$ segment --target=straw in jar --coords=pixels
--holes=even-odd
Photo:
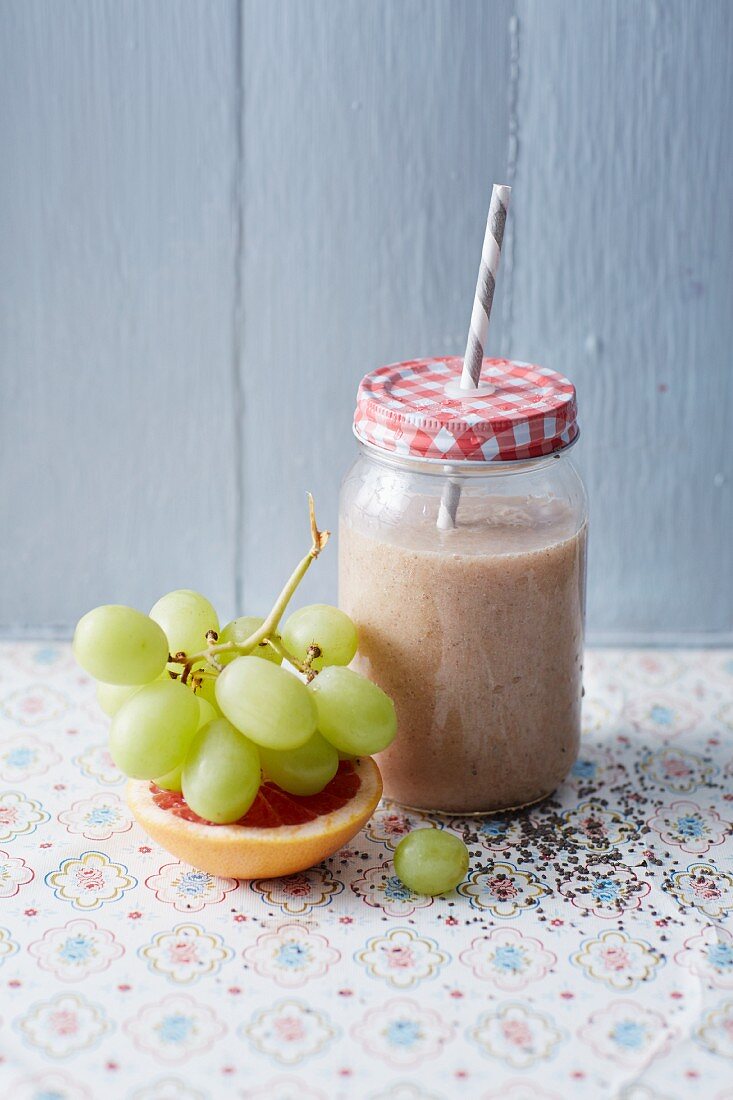
[[[471,393],[480,390],[486,392],[481,385],[481,372],[487,338],[511,190],[511,186],[494,184],[492,192],[485,233],[461,377],[458,388],[450,387],[451,396],[469,397]],[[457,481],[449,479],[442,494],[437,522],[438,529],[447,530],[455,527],[457,509],[460,501],[461,489]]]

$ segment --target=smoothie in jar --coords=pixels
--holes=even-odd
[[[386,368],[376,383],[362,382],[355,426],[363,454],[343,482],[338,575],[341,607],[356,621],[360,635],[359,669],[395,699],[399,736],[378,758],[387,796],[410,806],[456,813],[479,813],[526,805],[549,795],[563,780],[578,755],[582,682],[586,528],[586,500],[581,481],[564,453],[577,435],[574,389],[562,376],[522,364],[487,360],[497,391],[455,408],[455,402],[409,402],[410,379],[417,375],[419,394],[430,392],[431,383],[460,371],[460,360],[432,360]],[[448,478],[458,498],[453,527],[443,530],[437,522]],[[449,436],[455,443],[436,457],[434,447],[446,447]]]

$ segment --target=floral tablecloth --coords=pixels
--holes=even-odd
[[[556,798],[527,813],[478,821],[431,819],[385,804],[350,846],[304,875],[246,883],[210,878],[163,853],[133,824],[123,798],[123,781],[106,752],[106,720],[97,709],[92,684],[74,665],[67,646],[25,643],[0,646],[0,1095],[24,1100],[118,1097],[140,1100],[198,1100],[206,1098],[425,1100],[623,1097],[629,1100],[699,1096],[733,1099],[733,938],[728,926],[733,904],[733,653],[729,651],[595,651],[588,654],[582,755]],[[401,835],[416,825],[455,829],[472,850],[470,875],[454,894],[437,900],[413,895],[394,878],[390,857]]]

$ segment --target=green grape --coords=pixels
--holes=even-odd
[[[182,769],[183,765],[182,763],[164,775],[153,780],[158,788],[178,793],[182,792]]]
[[[392,742],[396,733],[397,721],[393,702],[379,687],[352,670],[343,667],[331,666],[319,673],[308,687],[316,701],[318,730],[339,751],[356,755],[369,755],[382,751]]]
[[[394,854],[394,869],[399,879],[414,893],[426,895],[436,895],[450,891],[462,881],[469,867],[469,854],[465,844],[455,834],[431,828],[413,830],[399,842]]]
[[[217,702],[215,693],[216,677],[208,676],[202,677],[200,686],[195,689],[196,697],[205,701],[211,705],[214,709],[217,717],[221,717],[221,712]],[[207,663],[204,665],[198,665],[193,670],[194,675],[197,668],[206,667],[209,671],[212,667]]]
[[[219,718],[207,725],[197,733],[186,756],[182,776],[183,795],[190,808],[205,820],[220,824],[235,822],[247,812],[255,798],[260,784],[261,772],[259,756],[256,746],[231,725],[226,719]]]
[[[97,700],[102,710],[110,717],[114,716],[120,708],[142,685],[116,685],[99,682],[96,687]],[[170,679],[165,670],[157,679],[162,680]]]
[[[143,685],[155,680],[164,669],[168,658],[168,642],[161,627],[149,617],[132,608],[120,605],[103,605],[87,613],[79,620],[74,634],[73,651],[79,665],[94,678],[111,685]]]
[[[146,685],[129,698],[115,715],[110,726],[110,752],[116,764],[125,775],[138,779],[153,779],[166,774],[182,762],[202,714],[198,701],[192,692],[180,682],[168,679]]]
[[[337,772],[339,759],[337,752],[328,741],[317,732],[299,749],[287,751],[260,748],[261,763],[266,776],[286,792],[296,795],[311,795],[320,792],[331,780]]]
[[[199,719],[197,729],[201,728],[220,716],[218,709],[208,700],[198,695],[195,696],[199,705]]]
[[[348,665],[356,654],[358,639],[356,628],[352,621],[344,612],[333,606],[322,604],[316,604],[299,609],[288,618],[282,631],[283,642],[288,650],[301,661],[305,660],[310,644],[317,644],[323,655],[313,660],[311,667],[316,670],[332,665],[343,666]]]
[[[115,685],[98,682],[96,689],[97,700],[103,712],[111,718],[120,708],[142,685]]]
[[[219,636],[219,641],[223,643],[230,642],[243,643],[263,625],[264,619],[260,617],[244,616],[234,620],[224,627]],[[282,658],[270,645],[258,645],[252,652],[251,656],[258,656],[278,665],[282,664]],[[218,659],[223,666],[229,664],[242,654],[235,652],[218,654]]]
[[[236,659],[221,672],[216,681],[216,700],[223,714],[234,726],[258,745],[281,750],[299,749],[316,730],[316,709],[311,695],[302,681],[289,671],[253,656],[243,656]]]
[[[218,632],[219,626],[217,614],[210,602],[203,596],[192,590],[183,589],[171,592],[159,599],[151,610],[150,617],[161,626],[168,640],[170,654],[174,656],[181,651],[191,656],[205,649],[207,645],[206,634],[210,629]]]
[[[181,793],[183,760],[179,765],[163,776],[157,778],[153,781],[160,788]],[[199,708],[199,715],[197,731],[201,729],[219,716],[217,712],[209,702],[197,696],[197,700]]]

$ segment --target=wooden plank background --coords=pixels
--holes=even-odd
[[[733,470],[731,457],[733,289],[733,7],[725,0],[606,0],[371,0],[0,0],[0,519],[2,527],[1,632],[66,634],[87,606],[114,599],[147,608],[161,592],[182,585],[202,588],[223,612],[264,610],[306,543],[304,490],[314,489],[322,522],[335,525],[338,482],[354,454],[350,425],[355,388],[363,371],[403,356],[462,352],[491,181],[507,180],[515,189],[492,328],[492,349],[563,369],[578,382],[583,438],[576,451],[591,494],[590,636],[603,640],[726,640],[733,629]],[[302,599],[335,598],[334,550],[314,568]]]

